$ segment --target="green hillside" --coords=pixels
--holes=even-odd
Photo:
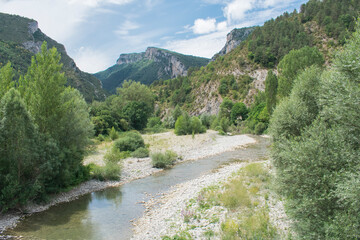
[[[26,73],[28,67],[30,66],[31,58],[39,48],[44,40],[47,42],[49,48],[55,47],[61,55],[61,61],[63,64],[63,68],[68,80],[68,85],[78,89],[84,96],[87,101],[98,100],[104,100],[106,93],[102,88],[100,82],[97,78],[90,74],[83,72],[77,68],[74,62],[67,54],[63,45],[48,37],[37,28],[37,23],[33,20],[14,15],[0,13],[0,65],[4,65],[9,61],[11,62],[16,71],[20,74]]]
[[[157,80],[164,79],[170,79],[175,74],[173,70],[173,60],[182,67],[177,74],[185,75],[187,70],[191,67],[199,67],[207,65],[209,61],[209,59],[185,55],[163,49],[155,48],[148,48],[147,53],[131,54],[127,55],[127,54],[122,55],[122,57],[128,60],[128,63],[117,64],[104,71],[95,74],[94,76],[102,81],[104,89],[114,93],[117,87],[119,87],[126,80],[133,80],[148,85]],[[134,59],[134,55],[138,55],[139,59]]]

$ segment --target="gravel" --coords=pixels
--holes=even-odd
[[[149,135],[144,135],[145,142],[150,144],[150,152],[159,151],[172,150],[182,157],[182,161],[194,160],[222,153],[222,152],[231,151],[249,144],[255,143],[256,140],[246,135],[224,136],[220,136],[214,131],[209,130],[208,133],[197,135],[193,138],[192,136],[177,136],[172,132]],[[109,181],[103,182],[95,180],[88,181],[81,184],[70,191],[62,193],[52,196],[49,203],[40,205],[30,204],[22,209],[22,212],[13,212],[5,214],[0,214],[0,233],[8,228],[14,228],[24,215],[43,211],[57,204],[74,200],[83,195],[110,187],[116,187],[131,181],[148,176],[160,171],[162,169],[156,169],[152,167],[150,158],[136,159],[138,158],[128,158],[123,161],[123,167],[122,176],[120,181]],[[101,151],[85,159],[86,164],[93,162],[99,165],[103,165],[103,156],[107,150],[101,150]],[[151,145],[155,141],[163,143]]]

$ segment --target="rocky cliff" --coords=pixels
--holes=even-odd
[[[31,56],[39,52],[42,44],[45,40],[47,43],[49,48],[55,47],[61,55],[61,61],[63,65],[63,70],[68,80],[68,84],[73,87],[78,89],[84,96],[87,101],[89,102],[93,100],[101,100],[105,99],[106,94],[102,87],[101,82],[97,78],[90,74],[82,71],[77,67],[73,59],[69,57],[63,45],[57,42],[46,35],[38,28],[38,23],[34,20],[14,15],[0,13],[0,47],[0,63],[12,62],[13,67],[21,74],[25,74],[27,69],[31,62]]]
[[[235,48],[240,45],[241,42],[245,41],[255,28],[256,27],[245,27],[247,28],[236,29],[238,28],[233,29],[230,33],[227,34],[227,40],[225,45],[220,51],[220,52],[215,55],[212,59],[213,60],[214,60],[219,56],[223,56],[228,53]]]
[[[174,78],[180,76],[186,76],[187,72],[190,67],[199,67],[207,65],[209,61],[209,59],[185,55],[163,49],[152,47],[148,47],[145,52],[139,53],[121,54],[115,65],[104,71],[95,74],[95,76],[101,80],[105,89],[109,90],[110,92],[114,92],[116,88],[120,86],[124,80],[132,80],[141,82],[141,83],[149,85],[156,80]]]

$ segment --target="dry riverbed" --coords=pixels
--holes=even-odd
[[[143,136],[146,144],[150,144],[150,152],[172,150],[180,156],[183,161],[195,160],[233,150],[240,147],[244,147],[249,144],[254,144],[256,140],[246,135],[224,136],[219,135],[214,131],[209,130],[207,133],[193,136],[177,136],[172,132],[168,132],[157,134]],[[52,197],[49,203],[42,205],[37,205],[33,204],[27,206],[23,209],[23,213],[18,212],[5,214],[0,215],[0,233],[8,228],[14,227],[19,220],[25,215],[46,210],[50,207],[59,203],[71,201],[83,195],[91,192],[98,191],[105,188],[119,186],[130,181],[148,176],[162,170],[153,168],[152,167],[150,158],[136,159],[138,158],[128,158],[123,161],[123,167],[122,176],[120,181],[108,181],[104,182],[93,180],[81,184],[70,191],[59,194]],[[111,143],[104,143],[98,148],[94,154],[84,159],[84,164],[94,163],[99,165],[103,165],[103,157],[107,150],[111,148]]]
[[[254,232],[265,239],[284,239],[288,236],[290,223],[284,211],[283,205],[269,188],[271,180],[271,167],[268,160],[255,163],[240,162],[224,166],[212,172],[190,181],[177,185],[158,199],[153,199],[146,203],[146,213],[134,223],[134,231],[133,240],[152,239],[224,239],[235,239],[241,230],[242,239],[251,239]]]

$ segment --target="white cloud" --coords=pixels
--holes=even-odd
[[[126,20],[118,29],[114,31],[116,34],[121,35],[128,35],[132,29],[133,30],[137,29],[141,26],[136,23],[129,20]]]
[[[224,14],[224,15],[229,23],[236,22],[244,19],[246,15],[246,12],[250,10],[254,7],[254,4],[255,0],[236,0],[227,4],[223,10]]]
[[[194,33],[197,34],[205,34],[210,33],[216,30],[216,19],[212,18],[207,18],[209,19],[197,19],[194,21],[194,25],[192,28]]]
[[[74,58],[76,59],[76,63],[79,68],[84,71],[91,73],[95,73],[106,69],[110,66],[114,64],[115,63],[109,59],[111,59],[106,52],[98,50],[95,50],[90,48],[80,47],[75,53]]]
[[[130,3],[135,0],[10,0],[12,1],[4,0],[0,0],[0,12],[16,14],[37,20],[42,31],[52,38],[59,42],[66,43],[67,40],[72,38],[77,31],[80,24],[86,21],[90,16],[94,14],[99,7],[112,4],[121,5]]]

